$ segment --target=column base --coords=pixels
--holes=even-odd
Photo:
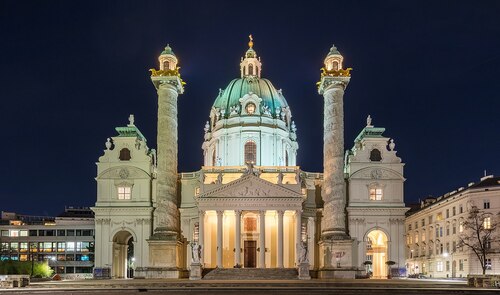
[[[302,280],[310,280],[311,278],[309,271],[309,267],[310,267],[309,263],[305,262],[306,263],[300,263],[298,269],[298,278]]]
[[[149,247],[149,263],[147,267],[136,268],[136,278],[185,278],[189,276],[189,272],[185,269],[185,265],[183,263],[183,252],[184,243],[176,239],[171,236],[167,239],[162,239],[156,235],[147,240]]]
[[[192,280],[198,280],[202,279],[202,268],[203,270],[201,263],[192,263],[190,268],[189,279]]]
[[[336,239],[322,240],[318,243],[319,245],[319,260],[320,271],[323,269],[357,269],[357,267],[353,265],[353,254],[354,240],[348,238],[346,239]]]

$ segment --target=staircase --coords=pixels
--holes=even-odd
[[[203,279],[208,280],[294,280],[298,279],[298,273],[297,269],[293,268],[272,268],[268,269],[254,268],[216,268],[204,275]]]

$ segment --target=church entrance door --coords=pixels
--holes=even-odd
[[[244,267],[247,268],[255,268],[256,266],[256,256],[257,252],[256,245],[256,241],[244,241]]]
[[[133,238],[130,232],[123,230],[115,234],[113,238],[113,250],[112,273],[112,278],[129,278],[133,277],[133,271],[131,267],[133,264],[134,259]]]

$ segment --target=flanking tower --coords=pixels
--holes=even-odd
[[[350,80],[350,68],[343,69],[343,57],[334,45],[324,60],[324,68],[322,68],[321,79],[318,83],[318,91],[324,98],[324,172],[323,176],[324,180],[321,193],[324,204],[321,226],[320,254],[320,276],[325,278],[332,277],[354,277],[354,270],[352,266],[352,241],[346,232],[346,217],[345,208],[346,202],[344,170],[344,131],[343,98],[345,90]]]
[[[148,278],[161,277],[181,277],[183,267],[182,263],[184,250],[180,230],[177,194],[178,138],[177,97],[184,92],[183,83],[177,65],[177,58],[168,44],[159,57],[159,70],[151,69],[151,79],[158,93],[157,160],[156,195],[153,199],[154,213],[153,234],[148,241],[149,245],[149,267],[138,272],[138,275]]]

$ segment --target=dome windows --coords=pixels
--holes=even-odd
[[[254,75],[253,70],[254,70],[253,65],[254,64],[249,64],[248,67],[248,75]]]
[[[245,145],[244,148],[244,163],[250,163],[255,164],[256,162],[257,148],[256,143],[252,141],[248,141]]]
[[[252,115],[255,113],[256,107],[254,103],[248,103],[245,108],[247,113],[247,114]]]

